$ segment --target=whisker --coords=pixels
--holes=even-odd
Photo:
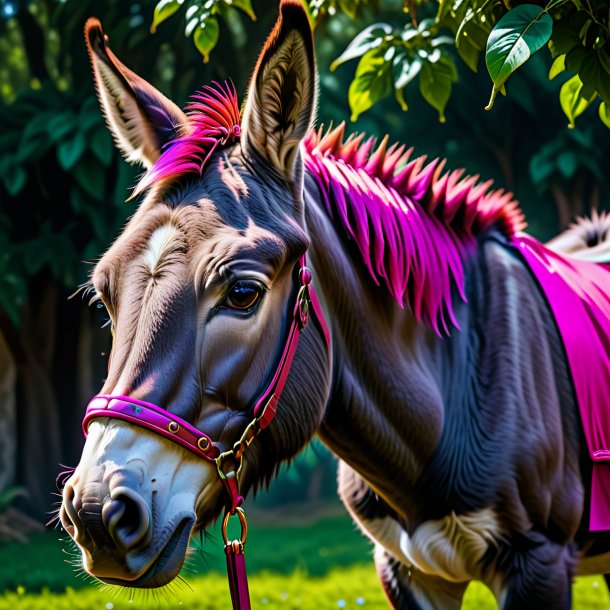
[[[81,294],[83,300],[89,294],[93,291],[95,291],[95,289],[91,281],[92,280],[88,280],[80,285],[78,287],[71,295],[69,295],[68,299],[71,299]],[[93,264],[95,263],[90,263]]]

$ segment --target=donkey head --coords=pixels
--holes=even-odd
[[[107,378],[100,394],[127,396],[159,405],[207,433],[223,450],[232,447],[253,417],[252,405],[276,369],[294,304],[296,263],[309,245],[302,200],[303,167],[298,146],[311,125],[315,106],[315,68],[311,30],[306,12],[296,0],[282,0],[278,20],[258,59],[244,107],[239,141],[228,136],[203,159],[194,143],[197,116],[185,113],[121,63],[108,48],[99,21],[91,19],[86,25],[86,37],[100,103],[117,145],[130,161],[141,163],[148,171],[143,180],[148,192],[138,210],[94,269],[92,284],[111,317],[114,337]],[[61,521],[81,549],[85,570],[105,582],[136,587],[158,587],[174,579],[182,565],[190,536],[217,518],[226,503],[225,491],[214,465],[146,429],[115,419],[101,418],[91,422],[80,463],[64,488]],[[311,439],[322,417],[329,392],[329,353],[321,331],[312,325],[301,339],[274,422],[249,447],[239,476],[242,494],[270,478],[281,461],[292,457]],[[169,170],[166,155],[174,156]]]

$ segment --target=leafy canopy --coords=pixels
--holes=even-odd
[[[397,29],[386,23],[373,23],[360,32],[331,66],[333,70],[347,61],[358,60],[355,76],[349,89],[348,99],[353,120],[392,92],[403,110],[408,110],[405,89],[418,78],[421,96],[438,111],[440,122],[445,120],[444,112],[451,95],[452,85],[458,78],[455,60],[455,54],[475,73],[483,55],[492,83],[491,99],[485,109],[491,109],[498,93],[504,93],[508,78],[536,53],[545,48],[555,61],[548,78],[553,79],[564,72],[566,77],[559,91],[559,102],[572,128],[577,117],[591,106],[597,104],[601,121],[609,127],[610,81],[610,1],[582,2],[578,0],[550,0],[545,4],[520,4],[513,7],[510,0],[440,0],[436,2],[421,0],[406,0],[404,7],[408,14],[403,29]],[[396,5],[392,0],[386,0],[387,5]]]

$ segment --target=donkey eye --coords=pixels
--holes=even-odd
[[[229,290],[226,296],[224,305],[228,308],[240,311],[246,311],[252,309],[259,301],[263,293],[263,287],[255,281],[236,281]]]

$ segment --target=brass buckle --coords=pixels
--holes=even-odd
[[[241,461],[243,455],[246,450],[254,440],[259,431],[258,418],[255,418],[248,424],[239,440],[234,445],[232,451],[236,459]]]
[[[298,321],[301,330],[303,330],[307,325],[309,317],[309,294],[308,285],[304,285],[299,289],[298,302],[298,313],[299,317]]]
[[[243,546],[247,540],[248,528],[245,514],[242,508],[238,507],[233,514],[237,515],[240,522],[241,530],[240,537],[233,541],[229,542],[228,535],[228,526],[229,520],[232,515],[230,511],[226,511],[222,524],[222,535],[225,546],[233,546],[237,543],[243,550]]]
[[[230,478],[237,477],[241,469],[242,462],[242,458],[237,459],[232,449],[219,455],[215,460],[219,477],[223,480]],[[227,469],[226,464],[230,461],[232,462],[231,469]]]
[[[259,431],[258,418],[251,421],[245,429],[240,438],[233,446],[233,448],[220,454],[215,460],[220,478],[224,480],[228,478],[239,477],[243,461],[243,455],[245,451],[254,440]],[[226,464],[232,460],[232,470],[226,469]]]

